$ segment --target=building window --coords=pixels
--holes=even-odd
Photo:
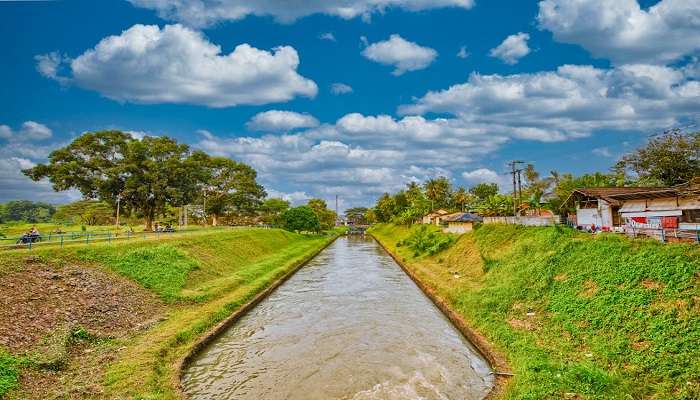
[[[695,209],[691,210],[683,210],[683,213],[681,218],[681,222],[688,223],[700,223],[700,209]]]

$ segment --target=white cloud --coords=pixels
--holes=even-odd
[[[66,56],[62,55],[57,52],[52,52],[47,54],[34,56],[37,63],[36,67],[38,72],[43,76],[57,81],[62,84],[68,84],[68,79],[60,75],[59,70],[63,64],[69,60]]]
[[[346,84],[342,83],[333,83],[331,86],[331,93],[337,95],[352,93],[354,89],[350,86]]]
[[[27,121],[22,124],[19,130],[15,131],[9,125],[0,125],[0,138],[16,141],[40,141],[48,139],[52,137],[52,130],[45,125],[34,121]]]
[[[466,9],[473,7],[474,0],[310,0],[300,1],[278,0],[252,1],[246,0],[128,0],[136,6],[155,10],[162,18],[182,22],[192,26],[201,27],[210,26],[223,21],[239,20],[249,15],[262,16],[272,16],[278,21],[284,23],[290,23],[300,18],[315,14],[325,14],[339,17],[345,19],[350,19],[360,16],[366,20],[370,19],[372,14],[381,13],[390,8],[398,8],[410,11],[416,11],[447,7],[456,7]]]
[[[470,54],[467,50],[466,46],[461,46],[457,54],[455,55],[459,58],[465,59],[469,57]]]
[[[689,54],[696,54],[700,49],[700,3],[696,0],[662,0],[647,9],[642,9],[637,0],[544,0],[539,3],[538,21],[541,28],[551,31],[557,41],[580,45],[596,56],[610,59],[619,64],[626,63],[668,63]]]
[[[273,189],[265,188],[268,194],[268,198],[279,198],[285,200],[289,202],[294,206],[306,203],[310,199],[314,197],[302,191],[292,192],[288,192],[278,191]]]
[[[530,49],[527,42],[530,37],[528,33],[519,32],[519,33],[508,36],[500,45],[490,51],[490,55],[500,59],[507,64],[512,65],[516,64],[522,58],[530,53]]]
[[[399,113],[409,115],[433,112],[453,114],[473,127],[481,126],[493,132],[500,132],[519,138],[543,141],[560,141],[588,135],[597,130],[650,130],[673,126],[684,118],[696,118],[700,110],[700,88],[682,69],[644,65],[631,65],[610,69],[601,69],[590,66],[563,65],[555,71],[506,75],[486,75],[472,74],[467,82],[439,91],[429,92],[411,104],[400,107]]]
[[[45,180],[34,182],[23,174],[22,170],[35,166],[37,162],[44,162],[51,151],[63,144],[57,143],[47,143],[46,141],[52,137],[52,131],[43,124],[32,121],[25,121],[17,131],[6,125],[0,125],[0,136],[4,141],[0,143],[0,194],[0,202],[23,199],[56,203],[63,203],[77,199],[79,196],[76,191],[54,192],[49,182]]]
[[[488,153],[495,151],[510,138],[506,136],[471,126],[458,119],[429,119],[419,116],[411,116],[397,119],[387,115],[366,115],[351,113],[340,118],[333,124],[325,124],[293,134],[267,134],[260,137],[221,138],[210,134],[203,137],[195,146],[208,152],[241,160],[255,167],[264,185],[291,193],[303,192],[310,196],[328,198],[338,194],[352,204],[367,204],[385,191],[398,190],[410,181],[419,181],[439,175],[449,176],[458,175],[456,169],[461,169]]]
[[[613,155],[608,147],[598,147],[600,148],[595,148],[592,150],[592,154],[593,154],[600,157],[610,158],[614,156]]]
[[[401,76],[404,72],[425,69],[434,61],[437,56],[437,52],[433,49],[428,47],[424,47],[412,42],[406,40],[397,34],[392,34],[388,40],[371,44],[363,50],[362,55],[370,60],[387,65],[393,65],[395,68],[392,74]]]
[[[257,49],[247,44],[239,44],[230,54],[221,54],[221,47],[210,42],[200,33],[179,25],[168,25],[161,29],[157,26],[135,25],[119,35],[107,37],[94,47],[69,62],[72,76],[64,78],[83,88],[97,91],[106,97],[119,101],[128,101],[140,103],[180,103],[204,105],[212,107],[225,107],[239,105],[255,105],[287,101],[299,96],[315,97],[317,91],[316,83],[297,74],[299,58],[295,49],[288,46],[277,47],[270,51]],[[50,67],[38,67],[51,72]]]
[[[325,32],[327,33],[323,33],[318,37],[322,40],[326,40],[335,42],[337,40],[332,32]]]
[[[319,126],[319,121],[311,115],[288,111],[274,110],[269,110],[255,115],[246,125],[249,129],[258,131],[279,132],[284,132],[300,128],[309,128]]]
[[[466,171],[462,173],[462,177],[468,182],[472,184],[485,183],[498,183],[502,180],[498,173],[492,170],[485,168],[480,168],[470,171]]]
[[[7,125],[0,125],[0,139],[8,139],[12,137],[13,136],[13,132],[12,128]]]

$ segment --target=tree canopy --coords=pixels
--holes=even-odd
[[[299,206],[301,207],[291,208],[284,212],[283,217],[285,229],[296,232],[317,232],[321,230],[321,225],[319,219],[313,209],[308,206]]]
[[[206,196],[206,213],[212,215],[212,224],[216,226],[219,222],[219,218],[229,210],[245,215],[252,215],[258,209],[266,195],[264,188],[256,182],[257,172],[249,166],[224,157],[211,157],[207,160],[203,160],[206,177],[205,185],[202,196]]]
[[[107,203],[96,200],[81,200],[75,202],[60,206],[53,216],[53,220],[64,223],[77,223],[90,226],[97,225],[109,224],[114,222],[114,209]]]
[[[337,218],[337,216],[335,212],[327,208],[327,204],[323,199],[314,198],[309,200],[307,205],[312,209],[318,218],[320,223],[321,229],[328,230],[326,229],[331,229],[335,226],[335,222]]]
[[[684,134],[676,129],[652,138],[644,147],[638,149],[630,154],[623,156],[615,166],[615,170],[622,173],[632,173],[639,185],[666,185],[670,186],[689,182],[693,177],[700,176],[700,131],[688,134]]]
[[[56,211],[55,207],[53,205],[41,202],[34,202],[26,200],[15,200],[0,205],[0,222],[22,221],[32,223],[48,222]]]
[[[97,199],[113,207],[119,196],[122,208],[128,212],[132,211],[144,217],[146,229],[150,230],[156,216],[164,214],[169,207],[178,207],[190,203],[203,196],[209,196],[207,210],[215,216],[215,220],[226,210],[230,208],[242,213],[250,213],[259,206],[266,193],[256,181],[256,172],[247,165],[221,157],[212,157],[201,151],[192,151],[188,146],[168,137],[146,137],[137,139],[126,133],[118,131],[102,131],[83,134],[65,147],[53,151],[49,156],[49,162],[22,171],[33,180],[49,179],[55,190],[78,189],[85,199]]]

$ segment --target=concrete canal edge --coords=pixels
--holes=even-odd
[[[509,378],[513,376],[510,367],[505,358],[495,350],[488,340],[471,327],[464,317],[452,309],[448,303],[443,299],[431,288],[420,280],[412,270],[396,255],[391,251],[377,238],[369,234],[402,269],[418,287],[441,311],[472,345],[490,365],[495,377],[494,386],[485,399],[497,399],[504,391]]]
[[[182,385],[182,380],[185,369],[197,354],[239,320],[263,300],[271,294],[298,271],[305,266],[325,249],[335,242],[341,235],[337,235],[330,240],[269,286],[257,294],[250,300],[235,311],[228,317],[219,323],[198,339],[185,356],[181,357],[175,364],[176,374],[175,373],[176,382],[172,382],[176,390],[176,394],[180,399],[187,400],[188,398]]]

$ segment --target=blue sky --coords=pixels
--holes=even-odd
[[[609,169],[619,155],[642,144],[650,133],[694,122],[700,114],[700,3],[692,0],[545,0],[541,1],[491,0],[309,0],[296,3],[287,1],[193,0],[67,1],[0,1],[0,37],[3,61],[0,65],[0,201],[23,198],[63,203],[75,198],[75,193],[53,193],[48,182],[31,183],[17,170],[46,160],[47,153],[85,131],[120,129],[139,135],[170,135],[197,148],[253,164],[270,194],[299,202],[311,196],[332,200],[338,193],[344,206],[369,205],[381,192],[397,190],[407,182],[445,174],[457,185],[469,186],[485,180],[507,185],[506,163],[513,158],[532,162],[539,170],[581,173]]]

